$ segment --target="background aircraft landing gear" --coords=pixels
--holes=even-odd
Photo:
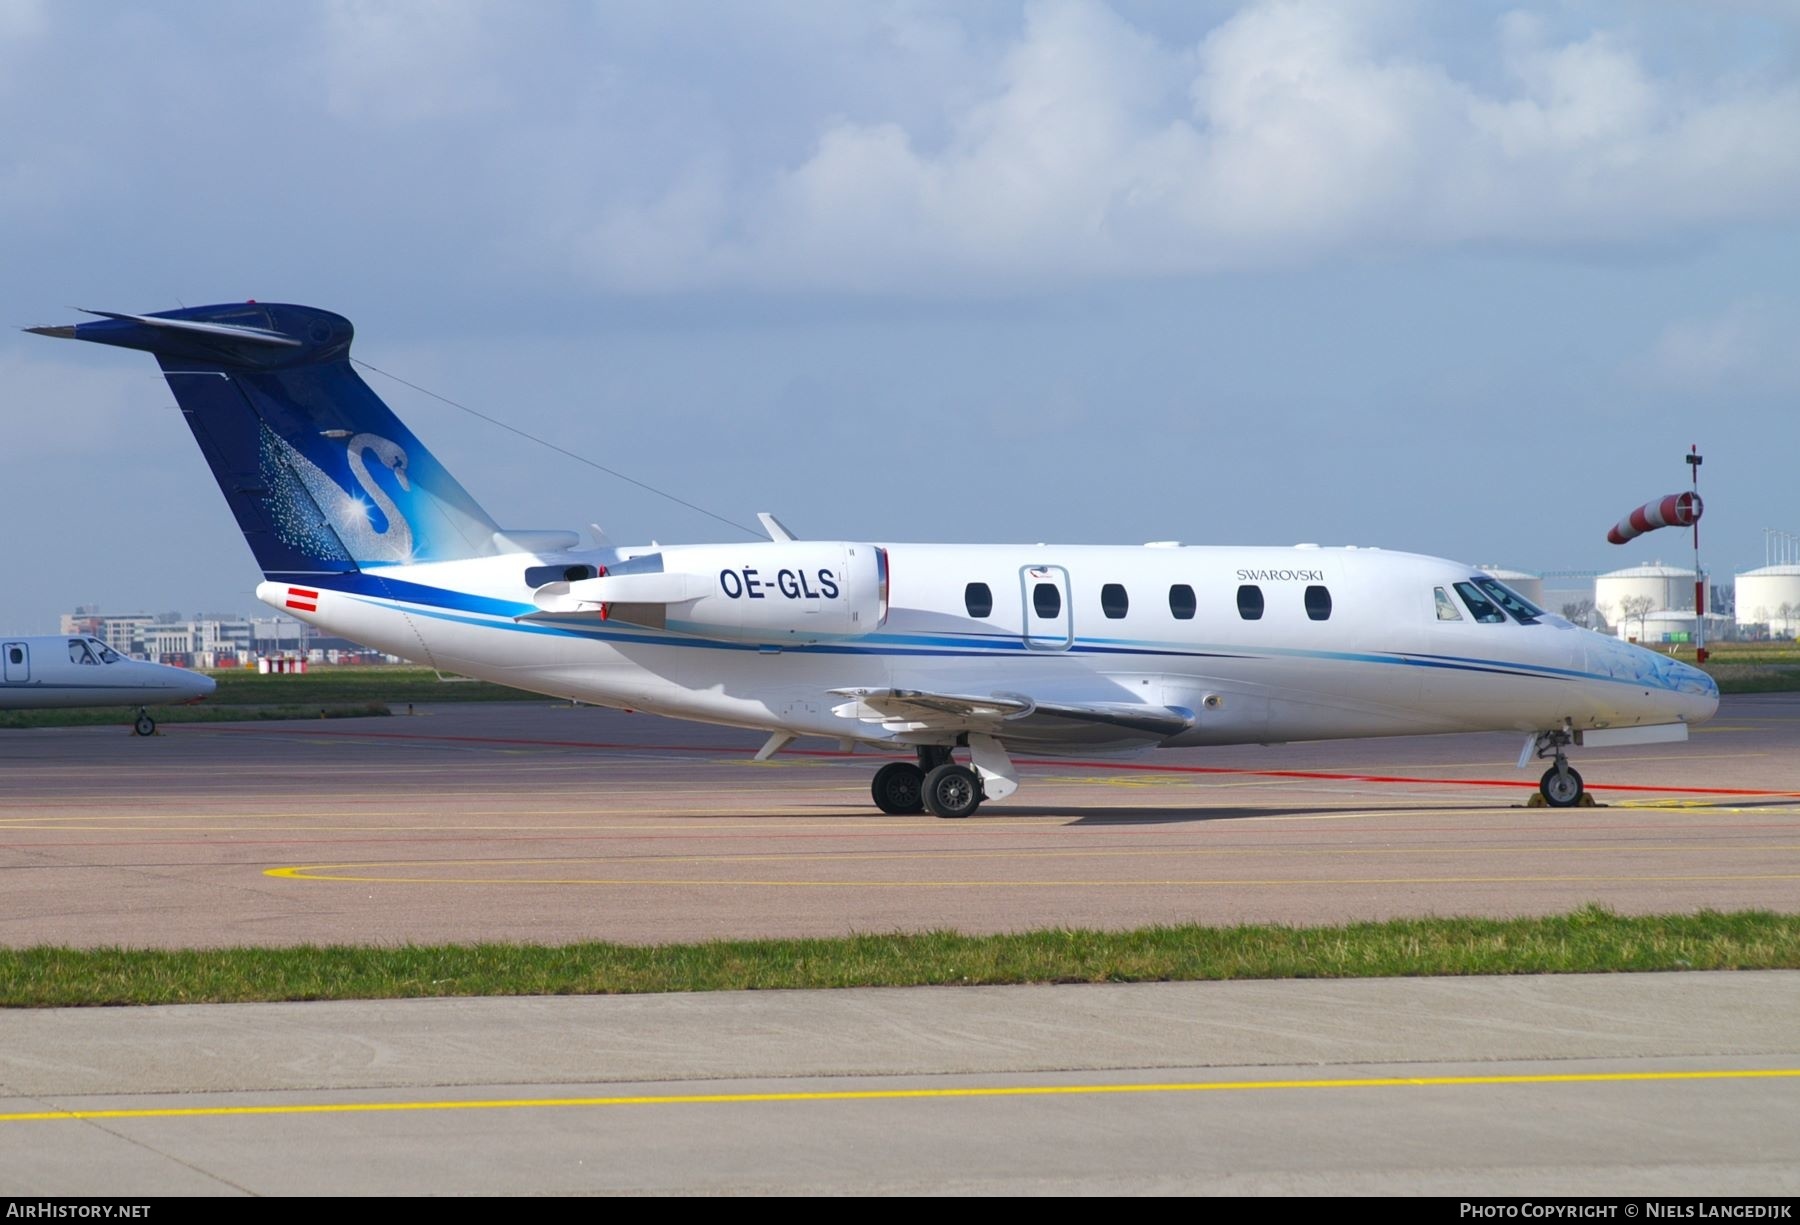
[[[133,727],[134,732],[140,736],[149,736],[154,734],[156,729],[156,722],[148,713],[146,709],[140,708],[137,714]]]
[[[984,797],[979,776],[971,769],[950,761],[933,769],[925,776],[923,794],[924,805],[929,812],[940,818],[966,818],[976,811]]]

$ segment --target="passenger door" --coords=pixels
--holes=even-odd
[[[24,642],[8,642],[0,645],[0,665],[3,669],[4,682],[8,684],[19,684],[28,683],[30,679],[29,644]]]

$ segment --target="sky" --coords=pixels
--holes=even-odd
[[[1765,527],[1800,532],[1800,7],[1771,0],[1442,5],[1428,0],[854,3],[485,4],[472,1],[112,4],[0,0],[0,434],[0,629],[40,633],[76,603],[117,611],[256,611],[254,563],[149,357],[15,331],[80,319],[71,307],[147,311],[251,298],[319,305],[353,319],[359,359],[741,524],[767,509],[804,537],[867,540],[1371,544],[1541,572],[1692,559],[1685,532],[1609,547],[1605,530],[1637,504],[1687,486],[1689,444],[1703,451],[1704,561],[1716,576],[1763,564]],[[743,539],[743,533],[373,374],[371,384],[503,525],[604,529],[617,542]]]

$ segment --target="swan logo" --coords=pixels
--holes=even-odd
[[[325,559],[348,555],[349,560],[408,563],[414,560],[414,536],[410,522],[370,466],[371,457],[403,495],[413,492],[405,449],[376,434],[334,430],[320,431],[323,437],[344,442],[349,470],[358,488],[350,492],[287,441],[269,432],[264,439],[264,460],[277,459],[294,480],[285,480],[279,471],[268,484],[275,521],[285,542]]]

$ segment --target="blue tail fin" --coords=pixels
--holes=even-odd
[[[354,571],[368,567],[468,558],[499,553],[496,524],[362,380],[349,363],[352,324],[341,316],[309,307],[250,303],[193,308],[148,315],[103,314],[101,321],[31,331],[145,350],[157,360],[262,570],[270,577]]]

